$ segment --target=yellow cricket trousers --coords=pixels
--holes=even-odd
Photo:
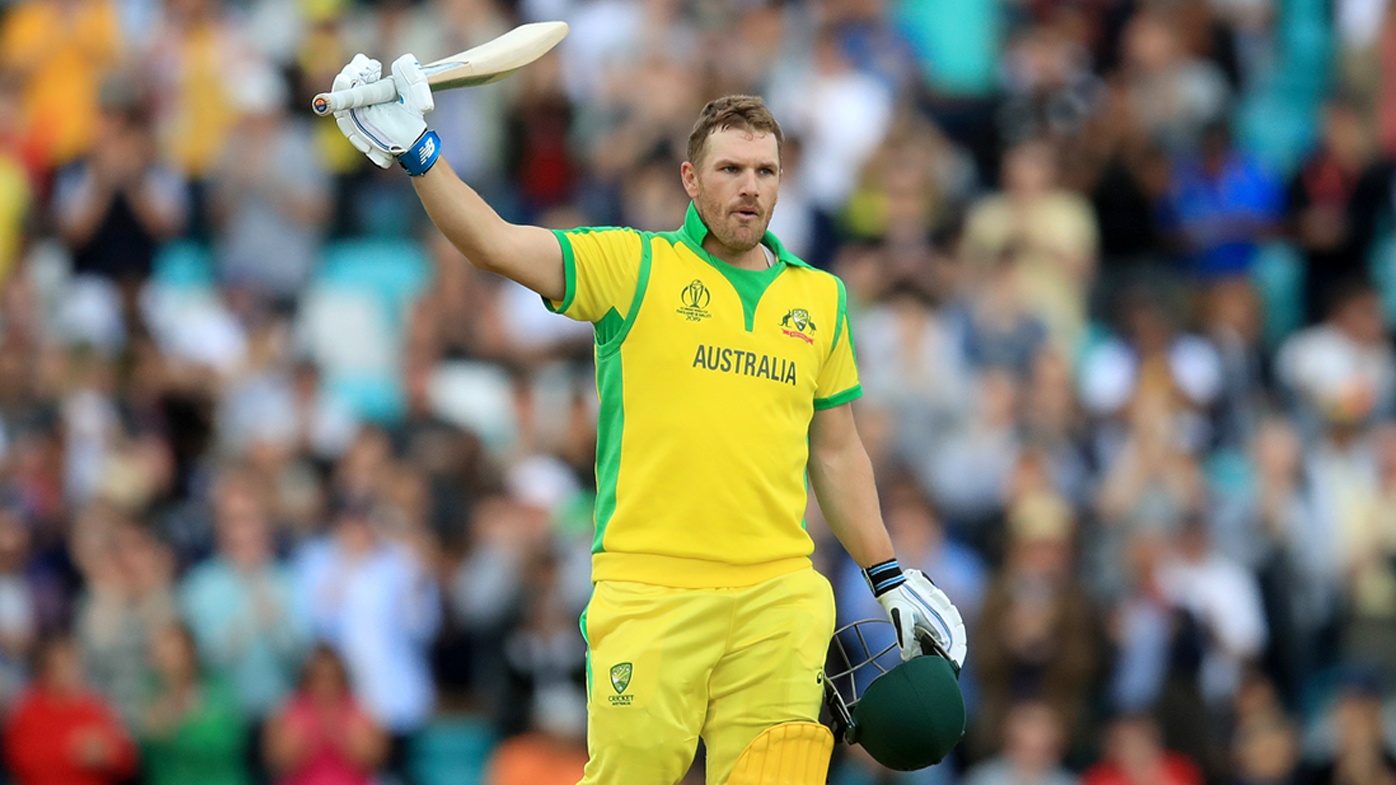
[[[581,621],[588,646],[588,760],[582,785],[674,785],[690,768],[700,736],[707,747],[707,785],[723,785],[743,749],[767,727],[790,720],[817,720],[822,700],[821,673],[834,624],[834,599],[829,581],[812,569],[802,569],[753,586],[722,589],[679,589],[622,581],[599,581]]]

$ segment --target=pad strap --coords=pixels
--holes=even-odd
[[[427,130],[409,149],[398,157],[399,164],[412,176],[420,176],[426,173],[438,159],[440,152],[440,139],[434,130]]]

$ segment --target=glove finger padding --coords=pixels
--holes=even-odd
[[[958,667],[962,665],[967,653],[967,636],[962,616],[946,594],[921,571],[913,569],[905,571],[906,581],[905,587],[928,605],[931,612],[925,632],[929,633],[936,643]]]
[[[421,114],[431,112],[434,108],[434,98],[427,79],[415,57],[406,53],[393,62],[391,70],[394,83],[399,96],[410,109]]]
[[[341,131],[355,148],[366,155],[378,166],[385,169],[391,166],[394,160],[392,154],[373,145],[357,127],[350,115],[351,110],[343,110],[335,113],[336,123]]]
[[[357,127],[348,110],[334,112],[335,121],[341,132],[355,148],[366,155],[380,168],[387,168],[393,164],[392,155],[375,146],[363,130]],[[332,87],[334,91],[346,90],[362,84],[375,83],[381,76],[381,63],[359,52],[335,77]]]
[[[905,570],[900,583],[876,596],[890,617],[897,631],[901,657],[905,662],[939,648],[958,668],[962,666],[967,649],[965,628],[961,615],[946,595],[918,570]],[[932,641],[934,646],[924,645],[927,640]]]
[[[359,84],[365,84],[377,81],[381,76],[381,63],[359,52],[335,77],[332,87],[335,91],[348,89]]]

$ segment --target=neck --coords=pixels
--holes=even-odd
[[[703,249],[716,258],[735,267],[750,270],[763,270],[769,267],[765,253],[759,244],[745,251],[739,251],[723,244],[710,232],[703,240],[702,245]]]

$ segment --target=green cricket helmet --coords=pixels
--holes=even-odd
[[[880,764],[896,771],[912,771],[939,763],[962,739],[966,725],[966,709],[958,681],[958,669],[944,652],[930,642],[928,653],[901,663],[893,626],[887,619],[869,619],[848,624],[836,631],[823,680],[836,738],[861,745]],[[877,645],[882,640],[891,640],[891,644]]]

